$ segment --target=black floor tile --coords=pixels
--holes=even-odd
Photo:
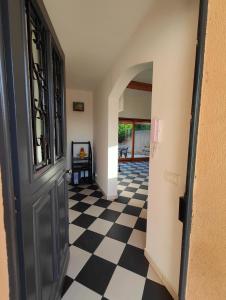
[[[137,180],[133,180],[132,183],[133,183],[141,185],[142,183],[142,182]]]
[[[120,185],[125,186],[127,186],[131,183],[129,182],[124,182],[122,181],[121,180]]]
[[[84,189],[79,187],[75,186],[77,187],[73,187],[69,190],[72,192],[78,193],[82,191]]]
[[[118,218],[120,214],[121,213],[113,210],[107,209],[99,216],[99,218],[104,219],[108,221],[115,222]]]
[[[130,245],[126,245],[126,246],[122,255],[119,262],[119,265],[142,276],[146,277],[147,276],[148,268],[148,262],[144,255],[144,251],[138,248],[134,247]]]
[[[86,251],[93,253],[97,248],[101,242],[103,240],[104,236],[95,232],[87,230],[74,242],[74,246],[76,246]]]
[[[93,184],[89,186],[88,185],[87,189],[96,190],[100,187],[97,186],[99,185]]]
[[[134,192],[134,194],[137,190],[137,188],[129,187],[129,186],[125,188],[125,191]]]
[[[90,195],[90,196],[99,198],[103,197],[103,193],[100,191],[95,191],[91,194]]]
[[[143,207],[145,209],[147,209],[147,203],[146,201]]]
[[[81,202],[78,203],[72,207],[71,208],[71,209],[76,211],[83,212],[89,208],[90,206],[89,204]]]
[[[73,281],[73,279],[66,275],[64,278],[63,284],[62,287],[61,297],[63,297],[63,296],[66,292],[72,283]]]
[[[124,213],[135,216],[139,216],[141,212],[142,209],[141,208],[129,205],[127,205],[123,211],[123,213]]]
[[[141,189],[148,190],[148,186],[144,185],[141,185],[139,188]]]
[[[147,199],[147,195],[146,195],[135,193],[133,197],[134,199],[145,200]]]
[[[76,280],[80,283],[102,295],[104,294],[107,287],[111,278],[116,267],[116,265],[112,263],[94,255],[93,254],[76,278]]]
[[[159,284],[148,279],[147,278],[145,285],[142,300],[150,300],[151,297],[151,299],[162,300],[173,300],[172,296],[169,293],[165,287]]]
[[[129,204],[128,203],[130,200],[130,198],[122,196],[118,196],[118,199],[114,200],[117,202],[125,204]]]
[[[87,228],[97,219],[94,217],[86,214],[82,214],[72,222],[72,224],[85,228]]]
[[[127,243],[129,239],[133,229],[122,225],[118,224],[115,223],[111,228],[108,233],[107,236],[111,238],[115,239],[122,242]]]
[[[80,201],[82,200],[86,197],[88,196],[83,194],[77,193],[76,194],[70,197],[70,199],[71,199],[75,200]]]
[[[142,231],[146,232],[146,223],[147,225],[146,219],[140,218],[139,217],[136,223],[134,228]]]
[[[101,207],[106,208],[113,202],[103,199],[99,199],[95,204],[95,205]]]

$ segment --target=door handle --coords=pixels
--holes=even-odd
[[[187,200],[186,196],[181,196],[179,199],[179,208],[178,219],[183,223],[184,223],[186,215],[187,206],[187,202],[186,198]]]

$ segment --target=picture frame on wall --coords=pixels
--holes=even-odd
[[[84,112],[84,102],[73,102],[73,111],[75,111]]]

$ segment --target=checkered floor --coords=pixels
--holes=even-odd
[[[69,185],[69,222],[70,258],[69,265],[65,279],[62,296],[62,300],[95,300],[99,299],[120,300],[159,300],[172,299],[166,289],[161,285],[161,281],[149,265],[144,255],[145,240],[148,185],[148,163],[144,162],[137,163],[122,163],[118,181],[118,199],[111,201],[106,200],[96,184],[79,186],[74,187]]]

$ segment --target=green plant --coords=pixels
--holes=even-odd
[[[131,136],[132,130],[133,125],[131,124],[126,124],[120,123],[118,127],[118,142],[121,143],[126,140],[127,137],[130,136]]]

